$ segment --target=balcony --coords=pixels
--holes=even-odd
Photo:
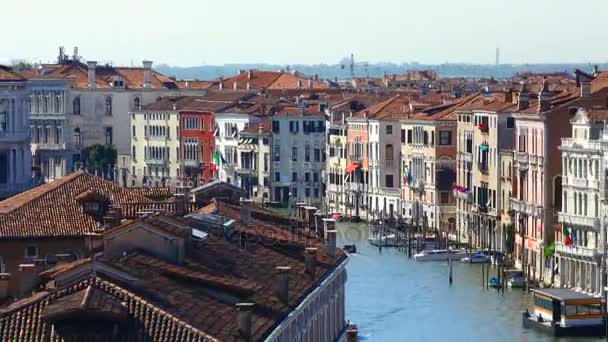
[[[598,231],[600,230],[600,219],[597,217],[591,217],[578,215],[570,214],[559,212],[558,217],[559,222],[566,222],[573,225],[583,227],[589,227],[594,229]]]
[[[391,188],[383,187],[378,190],[380,190],[379,193],[383,195],[392,196],[400,196],[401,194],[400,188]]]
[[[580,246],[576,246],[572,245],[568,246],[565,245],[561,242],[555,242],[555,251],[563,255],[566,254],[583,257],[590,258],[594,258],[600,254],[596,248],[592,248]]]
[[[163,165],[168,164],[168,160],[164,159],[157,159],[145,158],[145,163],[151,165]]]
[[[527,152],[514,151],[515,156],[515,160],[518,164],[522,165],[526,165],[526,168],[529,161],[529,156]]]
[[[236,168],[235,172],[238,174],[243,175],[255,176],[257,173],[257,171],[250,168]]]
[[[511,205],[511,209],[516,212],[525,213],[526,211],[526,203],[522,200],[517,199],[515,198],[511,198],[510,201]]]
[[[39,150],[46,150],[57,151],[66,150],[66,144],[64,143],[57,144],[51,143],[45,143],[43,144],[37,144],[36,149]]]

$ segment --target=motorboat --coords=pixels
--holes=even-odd
[[[474,253],[469,256],[461,258],[461,262],[465,263],[478,264],[485,263],[489,262],[490,258],[482,253]]]
[[[522,288],[524,285],[524,281],[523,274],[521,273],[517,273],[508,279],[507,286],[510,288]]]
[[[488,282],[488,286],[494,288],[500,288],[502,286],[498,278],[496,277],[492,277]]]
[[[460,259],[463,255],[467,255],[465,251],[461,249],[452,250],[442,249],[435,249],[431,250],[425,250],[420,253],[414,255],[414,259],[417,261],[447,261],[448,258],[453,259]]]
[[[504,258],[504,254],[500,252],[496,251],[490,255],[491,264],[494,265],[501,265],[502,263]]]
[[[343,248],[345,252],[352,254],[357,253],[357,248],[355,244],[351,244],[353,245],[344,245]]]
[[[379,234],[372,237],[368,238],[369,243],[375,246],[384,246],[382,247],[394,246],[396,242],[396,235],[394,234]]]

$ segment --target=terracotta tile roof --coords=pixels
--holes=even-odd
[[[242,134],[256,134],[260,133],[264,134],[268,134],[272,132],[272,120],[269,118],[263,118],[256,124],[251,125],[240,132]]]
[[[26,79],[16,72],[14,72],[11,68],[6,66],[0,65],[0,82],[3,81],[21,81]]]
[[[204,89],[208,89],[212,87],[212,86],[216,83],[212,81],[196,80],[177,80],[176,82],[177,86],[181,89],[195,89],[199,90]]]
[[[0,202],[0,238],[78,237],[93,232],[97,225],[97,221],[90,215],[83,212],[81,204],[76,200],[77,196],[88,191],[93,191],[103,197],[112,205],[120,205],[130,203],[149,203],[154,202],[135,191],[121,187],[95,176],[82,172],[75,172],[52,182],[35,188]]]
[[[324,82],[319,80],[315,80],[303,75],[285,72],[260,70],[248,70],[229,78],[215,80],[212,89],[219,89],[220,81],[223,85],[223,90],[235,89],[236,82],[236,89],[246,89],[249,82],[249,89],[268,89],[272,90],[291,89],[298,89],[298,81],[301,89],[309,89],[309,79],[312,83],[312,89],[327,89],[330,87]]]
[[[323,242],[311,234],[292,234],[282,222],[291,222],[287,218],[255,206],[252,210],[252,222],[247,226],[240,222],[239,207],[225,203],[215,201],[199,211],[220,214],[236,221],[236,232],[232,238],[211,234],[205,242],[193,241],[193,245],[183,263],[178,265],[163,261],[142,251],[137,251],[112,259],[101,258],[97,261],[139,280],[123,283],[113,280],[111,274],[99,273],[97,279],[87,276],[76,284],[63,289],[49,290],[27,301],[15,304],[4,310],[0,310],[0,332],[10,340],[18,337],[35,340],[48,336],[50,328],[43,318],[49,307],[59,310],[60,299],[75,294],[75,296],[63,300],[69,309],[69,302],[84,298],[83,292],[93,283],[100,301],[104,310],[114,313],[114,301],[106,296],[114,297],[123,304],[128,313],[128,319],[140,324],[153,341],[196,341],[204,339],[215,339],[225,341],[238,340],[238,331],[236,302],[255,302],[252,315],[252,340],[263,340],[327,276],[340,264],[346,260],[346,254],[338,248],[335,258],[328,256]],[[289,266],[289,296],[286,304],[277,297],[276,266]],[[304,257],[305,247],[318,247],[316,269],[313,275],[306,272]],[[163,218],[172,221],[172,216]]]
[[[120,321],[128,318],[128,309],[115,297],[98,288],[95,284],[89,284],[86,288],[63,297],[45,307],[42,313],[42,319],[52,322],[80,315],[93,315],[97,318],[106,318]]]
[[[156,201],[163,201],[168,200],[175,194],[170,188],[166,187],[138,187],[140,188],[131,187],[129,189],[140,194],[140,195]]]

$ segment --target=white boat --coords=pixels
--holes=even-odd
[[[460,262],[467,263],[476,264],[485,263],[489,262],[490,258],[485,255],[481,253],[475,253],[467,257],[463,257]]]
[[[375,246],[391,246],[395,245],[396,241],[396,235],[394,234],[390,234],[386,235],[377,235],[368,239],[369,243]]]
[[[466,255],[464,250],[457,249],[457,250],[449,250],[449,254],[447,249],[436,249],[432,250],[426,250],[420,253],[414,255],[414,259],[417,261],[447,261],[448,257],[454,260],[458,260],[464,255]]]
[[[509,288],[522,288],[524,285],[524,279],[522,274],[521,273],[518,273],[509,278],[507,285]]]

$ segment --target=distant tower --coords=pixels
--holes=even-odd
[[[354,79],[355,76],[354,71],[355,63],[354,58],[354,54],[351,53],[350,58],[350,69],[351,79]]]
[[[497,67],[500,63],[500,52],[498,46],[496,49],[495,63]]]

